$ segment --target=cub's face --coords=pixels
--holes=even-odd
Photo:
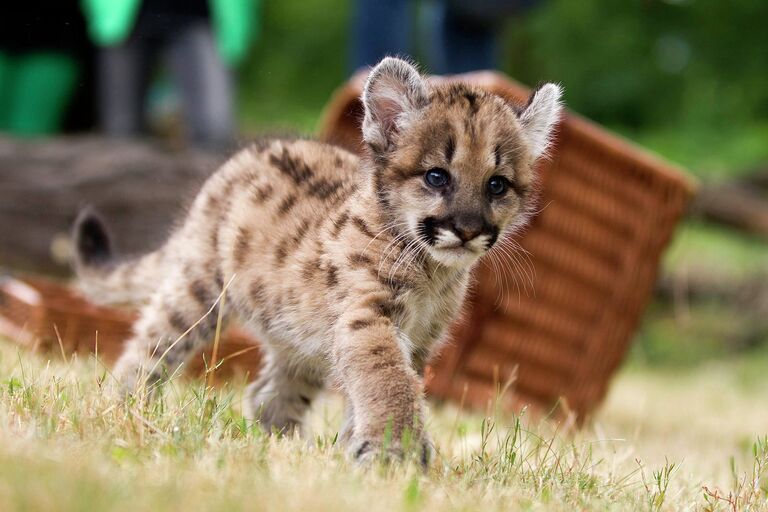
[[[531,212],[534,163],[546,150],[552,129],[559,114],[560,88],[550,83],[536,91],[526,108],[518,110],[497,96],[462,84],[429,86],[408,63],[395,59],[385,59],[371,72],[363,98],[366,111],[363,127],[364,138],[374,156],[374,187],[381,202],[390,215],[392,225],[414,247],[422,247],[436,262],[453,267],[467,267],[495,245],[500,238],[525,222]]]

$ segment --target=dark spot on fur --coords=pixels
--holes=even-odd
[[[299,395],[299,398],[301,401],[305,406],[309,406],[311,403],[311,401],[307,396],[303,395]]]
[[[183,315],[177,311],[173,310],[168,313],[168,321],[170,326],[174,329],[179,332],[183,332],[187,330],[191,325],[185,320]]]
[[[273,188],[270,184],[266,184],[260,187],[253,187],[250,193],[250,197],[252,201],[256,204],[260,204],[264,202],[270,198],[273,193]]]
[[[300,244],[304,237],[310,226],[310,221],[306,219],[303,219],[297,228],[295,233],[281,240],[278,244],[275,253],[276,263],[281,266],[287,255],[289,250],[294,249]]]
[[[375,235],[373,234],[365,222],[361,217],[356,216],[352,218],[352,223],[356,226],[361,233],[370,238],[374,238]]]
[[[337,239],[341,231],[349,220],[349,214],[347,211],[343,211],[333,222],[333,228],[331,232],[332,238]]]
[[[384,317],[391,319],[395,316],[402,313],[403,309],[401,305],[391,300],[387,299],[378,299],[371,305],[376,309],[377,313]]]
[[[206,285],[204,281],[198,279],[194,281],[190,284],[189,291],[190,295],[196,300],[196,302],[202,306],[208,305],[212,301]]]
[[[292,307],[297,307],[299,304],[299,300],[298,298],[293,290],[289,290],[286,294],[285,297],[284,302],[288,305]]]
[[[231,181],[225,183],[222,189],[220,199],[217,204],[220,205],[218,213],[211,212],[214,218],[213,222],[211,224],[210,242],[214,251],[218,251],[219,236],[218,229],[222,225],[229,214],[229,201],[226,201],[228,195],[229,196],[234,185],[235,184]]]
[[[318,271],[321,263],[318,257],[308,261],[303,264],[301,274],[303,279],[307,281],[311,281]]]
[[[374,347],[370,350],[370,354],[374,356],[380,356],[387,353],[389,351],[389,347],[387,345],[379,344]]]
[[[331,263],[328,267],[326,275],[326,283],[328,287],[333,287],[337,286],[339,282],[338,277],[338,267],[332,264]]]
[[[337,192],[335,197],[332,201],[332,204],[337,204],[341,202],[345,201],[350,198],[357,189],[357,184],[347,184]]]
[[[307,219],[303,219],[297,228],[296,232],[291,240],[294,242],[294,245],[298,245],[306,234],[310,226],[310,221]]]
[[[164,338],[163,334],[154,327],[150,327],[144,334],[149,341],[151,341],[153,347]]]
[[[305,182],[313,176],[312,170],[301,159],[295,158],[289,153],[288,149],[284,147],[280,156],[274,155],[270,155],[270,163],[273,165],[285,175],[289,177],[294,183],[299,184]]]
[[[251,282],[249,289],[249,294],[252,301],[254,305],[258,308],[262,308],[265,306],[267,298],[266,293],[263,282],[259,279],[255,279],[255,280]]]
[[[395,363],[389,360],[381,360],[371,365],[371,370],[376,371],[387,369],[395,367]]]
[[[238,229],[238,233],[235,244],[233,257],[237,268],[241,268],[244,263],[250,246],[251,232],[246,228],[241,225]]]
[[[370,257],[362,253],[354,253],[348,256],[348,261],[352,267],[362,267],[372,265],[374,260]]]
[[[257,179],[257,177],[252,170],[245,169],[247,170],[242,170],[231,180],[233,187],[239,188],[253,183],[253,181]]]
[[[376,323],[376,319],[359,319],[353,321],[349,323],[349,328],[354,331],[363,329],[371,326]]]
[[[307,192],[310,196],[320,198],[318,199],[324,200],[338,192],[342,185],[341,181],[332,181],[324,178],[320,178],[312,182],[308,188]]]
[[[218,243],[219,239],[218,232],[218,226],[214,225],[209,237],[210,244],[214,252],[218,252]]]
[[[478,97],[474,92],[470,91],[464,91],[464,97],[467,101],[468,105],[469,113],[470,116],[476,114],[479,108],[479,105],[477,101]]]
[[[385,187],[383,185],[383,171],[381,168],[377,167],[374,172],[374,188],[376,195],[377,201],[381,207],[385,209],[385,210],[389,209],[389,201]]]
[[[495,167],[499,167],[501,163],[501,149],[499,145],[496,145],[494,149],[495,163]]]
[[[292,193],[283,199],[278,207],[278,212],[280,215],[284,215],[288,213],[293,207],[297,201],[297,196]]]
[[[445,157],[448,163],[451,163],[455,152],[455,141],[453,136],[450,136],[448,139],[445,150]]]
[[[194,348],[195,342],[194,338],[191,338],[187,337],[181,341],[182,352],[187,352],[191,351],[192,348]]]
[[[214,281],[216,285],[218,290],[222,290],[224,285],[223,278],[222,274],[220,269],[217,268],[214,275]],[[207,268],[210,268],[215,267],[215,263],[211,262]]]
[[[207,197],[204,208],[206,215],[210,215],[214,214],[218,211],[220,204],[220,199],[216,195],[212,194]]]
[[[283,266],[284,262],[287,255],[287,248],[284,240],[278,246],[275,251],[275,263],[279,266]]]

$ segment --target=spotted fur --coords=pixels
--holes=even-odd
[[[268,140],[241,151],[208,180],[193,203],[183,224],[157,252],[119,265],[109,257],[109,240],[97,218],[86,212],[74,230],[80,250],[78,268],[85,288],[96,298],[144,302],[132,337],[114,372],[130,388],[142,374],[151,382],[170,374],[213,338],[218,310],[206,316],[227,283],[224,318],[236,314],[261,342],[266,366],[248,391],[249,414],[269,431],[289,431],[299,426],[313,398],[325,387],[335,387],[347,398],[348,412],[342,434],[354,458],[372,458],[381,448],[386,429],[391,429],[390,453],[400,454],[399,439],[407,429],[428,447],[423,427],[423,393],[420,375],[429,355],[434,353],[464,299],[472,265],[498,241],[524,223],[533,205],[534,162],[545,152],[560,109],[560,88],[549,83],[534,93],[527,107],[510,104],[496,96],[464,84],[429,85],[409,63],[388,57],[371,72],[363,94],[365,155],[361,159],[337,147],[304,140]],[[432,169],[448,175],[446,186],[434,187],[425,177]],[[504,181],[504,194],[492,195],[488,185],[493,176]]]

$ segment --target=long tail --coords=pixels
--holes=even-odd
[[[100,215],[94,209],[88,208],[80,213],[73,227],[73,238],[75,249],[75,269],[81,290],[94,302],[105,304],[134,303],[146,300],[156,287],[162,272],[162,249],[134,259],[120,261],[115,257],[112,239]]]

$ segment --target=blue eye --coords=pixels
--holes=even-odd
[[[492,176],[488,182],[488,190],[491,195],[496,196],[500,196],[504,194],[507,190],[508,186],[508,182],[505,177],[499,176]]]
[[[450,176],[446,170],[439,168],[434,168],[429,170],[425,174],[425,180],[428,185],[434,188],[440,189],[448,185],[450,181]]]

